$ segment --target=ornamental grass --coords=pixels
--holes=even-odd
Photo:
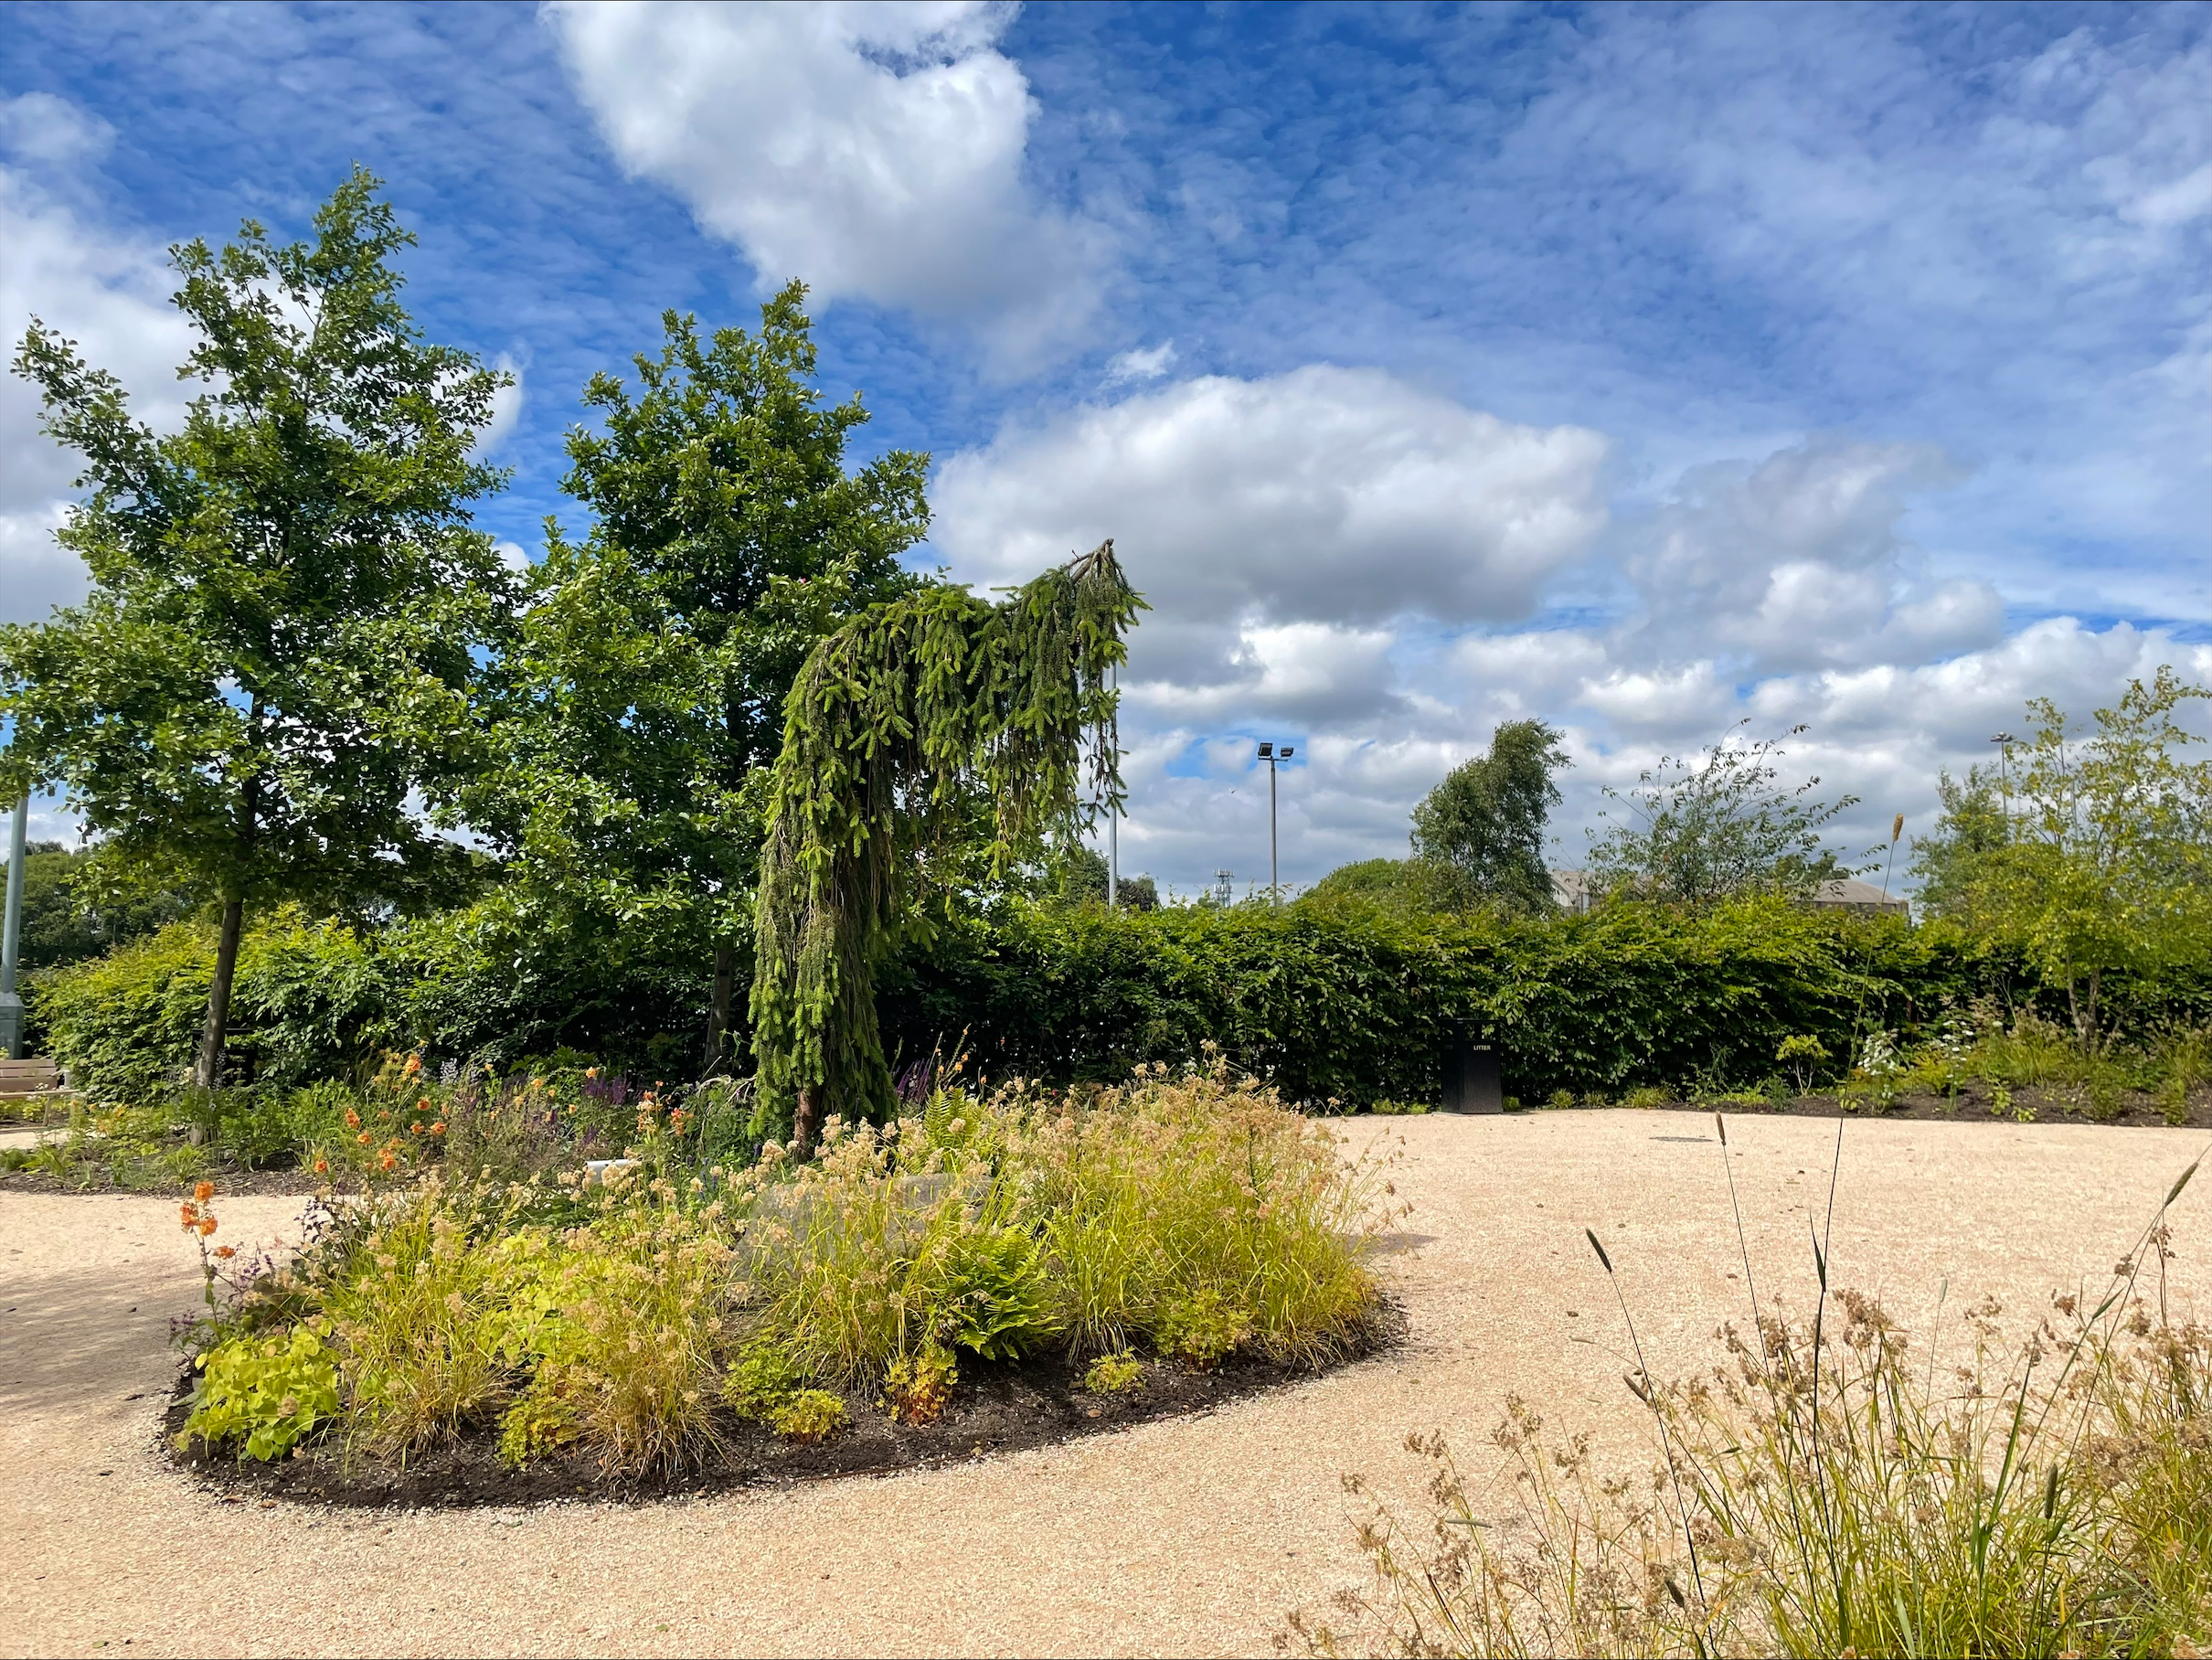
[[[190,1333],[202,1368],[226,1379],[225,1416],[196,1411],[182,1439],[213,1437],[245,1455],[259,1356],[302,1366],[297,1333],[314,1333],[338,1379],[338,1410],[318,1421],[348,1457],[397,1464],[480,1437],[512,1465],[580,1447],[611,1480],[662,1478],[711,1463],[740,1421],[810,1442],[839,1432],[845,1399],[916,1424],[958,1406],[961,1367],[1041,1359],[1073,1367],[1139,1348],[1177,1365],[1207,1369],[1246,1357],[1311,1367],[1355,1351],[1376,1336],[1381,1306],[1368,1244],[1390,1216],[1387,1174],[1372,1161],[1348,1161],[1328,1126],[1284,1108],[1267,1089],[1212,1059],[1205,1067],[1146,1069],[1124,1087],[1068,1094],[1015,1082],[994,1090],[938,1087],[916,1113],[879,1127],[828,1122],[818,1157],[802,1162],[771,1143],[746,1166],[704,1162],[697,1125],[642,1101],[624,1160],[505,1179],[431,1172],[410,1185],[328,1201],[328,1218],[294,1261],[251,1278]],[[453,1111],[445,1121],[457,1141],[470,1120]]]
[[[2094,1304],[2059,1295],[2023,1337],[2005,1340],[1998,1304],[1986,1299],[1920,1338],[1901,1328],[1875,1296],[1828,1289],[1824,1246],[1813,1243],[1822,1295],[1808,1318],[1791,1318],[1750,1284],[1749,1323],[1721,1327],[1722,1359],[1700,1377],[1660,1386],[1637,1363],[1624,1381],[1651,1422],[1659,1462],[1643,1480],[1601,1474],[1585,1436],[1563,1431],[1515,1397],[1488,1440],[1499,1457],[1491,1479],[1472,1482],[1445,1438],[1414,1436],[1408,1446],[1434,1462],[1428,1504],[1410,1515],[1379,1507],[1358,1532],[1376,1575],[1367,1593],[1345,1593],[1328,1617],[1293,1616],[1291,1635],[1313,1651],[1441,1655],[2198,1655],[2212,1648],[2212,1333],[2164,1313],[2165,1211],[2196,1170],[2191,1165]]]

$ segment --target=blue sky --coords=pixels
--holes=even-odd
[[[866,391],[875,442],[929,449],[939,462],[931,557],[972,580],[1005,580],[1110,533],[1154,600],[1128,683],[1133,802],[1124,862],[1188,888],[1222,865],[1257,876],[1266,855],[1250,739],[1302,743],[1283,786],[1285,877],[1401,847],[1410,803],[1504,717],[1542,713],[1567,729],[1574,755],[1559,860],[1575,863],[1601,786],[1749,719],[1761,732],[1809,721],[1793,759],[1864,798],[1853,833],[1930,811],[1936,770],[1964,765],[2038,692],[2084,711],[2162,660],[2211,680],[2212,6],[1218,7],[16,6],[0,12],[0,325],[44,314],[122,373],[155,416],[175,398],[160,249],[255,216],[293,232],[353,160],[378,171],[420,239],[409,293],[429,331],[516,367],[522,396],[494,442],[516,483],[484,522],[526,550],[559,498],[560,440],[585,376],[651,344],[663,306],[746,323],[763,287],[793,274],[815,283],[825,388]],[[15,383],[0,395],[0,610],[35,618],[79,583],[47,537],[69,476]]]

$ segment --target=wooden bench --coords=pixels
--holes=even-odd
[[[59,1086],[59,1075],[51,1059],[44,1057],[21,1059],[0,1059],[0,1096],[36,1094],[54,1090]]]

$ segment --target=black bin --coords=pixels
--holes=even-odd
[[[1462,1034],[1447,1039],[1442,1064],[1442,1111],[1460,1113],[1503,1113],[1504,1102],[1498,1055],[1490,1045],[1473,1042]]]

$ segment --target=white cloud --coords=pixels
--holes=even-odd
[[[1156,379],[1165,375],[1178,359],[1173,340],[1150,348],[1132,349],[1115,356],[1107,365],[1104,382],[1108,387]]]
[[[0,166],[0,325],[11,357],[34,315],[75,342],[90,363],[114,372],[133,397],[133,413],[159,427],[180,420],[186,393],[173,375],[190,346],[189,330],[167,303],[169,278],[161,248],[112,233],[89,222],[24,167]],[[86,579],[80,563],[51,541],[77,470],[76,461],[38,431],[39,397],[32,384],[11,373],[0,378],[0,620],[42,621],[55,604],[72,602],[83,594]],[[58,100],[34,94],[5,106],[9,141],[18,154],[73,160],[85,154],[83,133],[98,131]],[[20,138],[27,124],[37,134],[76,134],[37,150]]]
[[[1579,864],[1605,798],[1664,752],[1692,753],[1748,717],[1758,737],[1807,724],[1785,764],[1862,802],[1836,827],[1846,849],[1879,840],[1895,811],[1926,832],[1938,773],[1986,759],[1988,733],[2022,723],[2026,699],[2048,695],[2082,717],[2164,661],[2212,679],[2212,649],[2126,624],[2098,629],[2062,616],[2005,633],[2003,597],[1989,581],[1941,576],[1901,528],[1920,500],[1956,483],[1962,469],[1930,447],[1812,437],[1751,460],[1690,468],[1649,508],[1610,523],[1601,495],[1607,444],[1599,433],[1513,426],[1375,373],[1315,367],[1262,381],[1193,380],[1007,432],[945,466],[934,545],[967,580],[1016,580],[1110,533],[1155,607],[1136,632],[1123,710],[1133,814],[1122,835],[1123,865],[1194,889],[1220,867],[1265,880],[1266,785],[1250,759],[1253,736],[1298,744],[1301,758],[1278,779],[1285,879],[1306,883],[1349,859],[1404,853],[1409,809],[1448,768],[1482,749],[1499,720],[1537,716],[1561,727],[1572,757],[1553,857]],[[1563,591],[1615,593],[1611,612],[1568,622],[1530,612]]]
[[[513,431],[519,419],[526,401],[526,388],[523,365],[503,353],[491,367],[512,377],[512,383],[495,391],[490,420],[478,434],[476,446],[479,455],[487,458],[495,453]]]
[[[1263,380],[1203,378],[1002,433],[988,448],[952,457],[937,480],[932,545],[964,580],[1018,580],[1111,535],[1133,582],[1147,594],[1166,633],[1304,622],[1358,626],[1418,613],[1452,623],[1526,616],[1545,580],[1585,553],[1605,521],[1599,488],[1608,444],[1588,429],[1517,426],[1373,370],[1313,366]]]
[[[976,327],[1005,366],[1026,364],[1067,340],[1095,307],[1105,242],[1100,228],[1036,202],[1022,176],[1034,105],[1023,72],[994,45],[1013,15],[1008,7],[971,5],[582,5],[558,0],[546,8],[577,88],[623,167],[673,188],[708,230],[736,242],[765,287],[799,275],[826,299],[850,296]]]
[[[0,150],[24,162],[54,165],[70,165],[99,159],[112,146],[114,131],[104,120],[53,94],[32,92],[0,101]]]

